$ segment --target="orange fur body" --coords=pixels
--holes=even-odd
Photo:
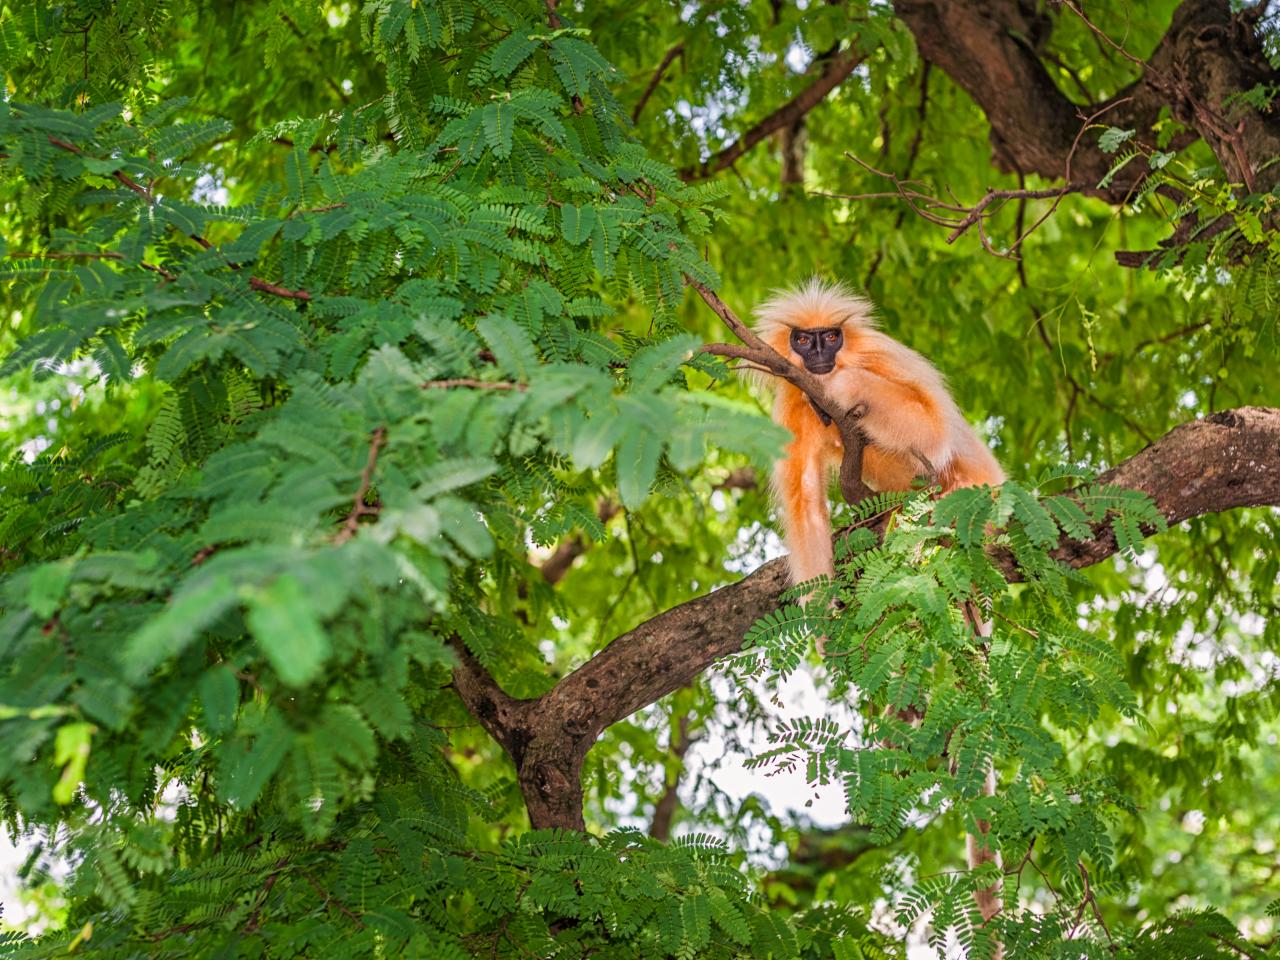
[[[768,344],[796,365],[802,360],[790,347],[791,329],[843,328],[844,341],[831,372],[823,375],[832,391],[850,407],[863,404],[867,411],[860,424],[870,442],[863,452],[863,482],[878,491],[908,490],[916,476],[928,472],[917,453],[931,464],[945,492],[962,486],[1003,483],[1004,475],[994,456],[961,414],[938,371],[919,354],[876,329],[870,303],[841,287],[814,279],[799,289],[782,293],[758,307],[756,331]],[[804,393],[787,382],[777,382],[773,419],[791,431],[794,438],[774,470],[774,492],[782,512],[792,583],[834,573],[827,487],[844,454],[837,426],[823,424]]]

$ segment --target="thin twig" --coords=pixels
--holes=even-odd
[[[845,156],[873,175],[888,180],[894,187],[894,191],[857,194],[836,194],[816,192],[809,195],[856,201],[876,199],[901,199],[916,214],[927,221],[951,229],[946,242],[953,243],[971,229],[976,229],[981,245],[990,253],[1001,258],[1017,260],[1016,252],[1025,240],[1055,212],[1064,196],[1090,189],[1090,184],[1072,181],[1072,162],[1084,134],[1101,115],[1132,99],[1121,97],[1088,116],[1081,116],[1082,122],[1065,160],[1062,187],[1041,189],[991,189],[974,204],[964,204],[953,198],[949,201],[910,186],[912,181],[879,169],[846,151]],[[1019,233],[1007,250],[996,249],[987,234],[984,222],[1001,209],[1008,200],[1026,201],[1032,199],[1052,199],[1053,203],[1029,228],[1022,230],[1019,216]]]
[[[903,168],[903,179],[908,180],[912,175],[924,137],[929,103],[929,82],[932,66],[931,61],[925,59],[921,71],[917,126]],[[874,258],[863,283],[864,288],[869,288],[884,258],[885,248],[882,243],[877,249]],[[906,216],[906,209],[899,209],[893,227],[894,234],[901,228]],[[847,243],[851,243],[857,235],[857,231],[851,231]]]
[[[1063,179],[1066,185],[1071,185],[1072,162],[1084,134],[1093,124],[1100,117],[1117,106],[1130,101],[1132,97],[1125,97],[1107,104],[1084,119],[1073,141],[1064,163],[1064,170]],[[1058,207],[1061,201],[1061,194],[1045,213],[1020,235],[1011,247],[1010,252],[1015,251],[1023,241],[1052,215]]]
[[[312,295],[305,290],[300,289],[294,290],[262,280],[260,278],[251,276],[249,282],[250,287],[261,292],[268,293],[278,297],[302,301],[312,301]]]
[[[149,205],[153,205],[155,201],[151,191],[129,176],[121,171],[114,171],[112,177],[122,184],[142,197]],[[49,135],[48,142],[54,146],[79,156],[84,156],[86,152],[76,145]]]
[[[354,923],[359,928],[363,928],[365,924],[361,918],[347,907],[343,902],[329,892],[314,878],[304,870],[301,875],[322,899],[323,905],[327,907],[331,905]]]
[[[118,252],[110,251],[76,252],[70,251],[47,251],[43,252],[10,252],[6,256],[13,259],[51,259],[55,260],[64,259],[70,260],[79,259],[96,259],[126,262],[124,255]],[[136,265],[146,270],[160,274],[167,281],[172,281],[176,279],[176,275],[161,266],[143,261],[137,261]]]
[[[276,863],[264,882],[261,899],[246,922],[243,928],[243,933],[248,934],[255,932],[259,926],[259,919],[269,897],[271,891],[288,862],[288,857],[282,857]]]
[[[423,382],[420,386],[423,389],[441,389],[458,388],[481,389],[505,391],[527,391],[527,384],[504,381],[486,381],[470,378],[454,378]]]
[[[358,532],[360,516],[377,515],[378,509],[365,504],[365,498],[370,488],[379,453],[386,440],[387,432],[385,427],[380,426],[373,431],[366,464],[361,474],[359,487],[353,501],[353,505],[341,529],[334,538],[335,545],[340,545],[346,542]]]
[[[641,95],[632,111],[632,123],[637,123],[642,112],[648,101],[659,85],[667,69],[674,60],[684,52],[684,43],[677,43],[668,50]]]
[[[251,287],[262,292],[289,299],[307,301],[312,299],[312,295],[303,290],[292,290],[260,279],[252,276],[249,282]],[[121,171],[115,171],[112,175],[117,181],[140,196],[150,205],[155,205],[155,198],[151,191],[134,179]],[[83,157],[86,151],[72,143],[51,136],[47,139],[53,146]],[[143,268],[160,274],[170,281],[175,280],[176,276],[163,268],[148,264],[142,263]],[[190,233],[189,237],[204,249],[212,249],[213,244],[202,236]],[[100,259],[123,259],[122,256],[104,254],[100,255]],[[240,264],[228,264],[234,269],[238,269]],[[51,256],[51,254],[42,254],[39,256]]]
[[[792,125],[820,103],[837,86],[853,72],[867,58],[850,49],[833,58],[828,68],[808,87],[747,130],[738,140],[700,164],[680,171],[681,178],[687,181],[707,178],[732,165],[751,148],[777,131]]]
[[[545,0],[545,5],[548,17],[548,24],[552,30],[558,30],[562,29],[562,22],[557,11],[557,6],[558,0]],[[571,98],[575,113],[581,114],[584,110],[584,104],[579,95],[575,94]]]

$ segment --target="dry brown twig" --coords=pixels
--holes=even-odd
[[[674,60],[684,52],[684,43],[677,43],[667,51],[635,105],[632,112],[632,123],[638,123],[640,116],[651,97],[661,82],[667,69]]]
[[[387,432],[385,427],[379,426],[372,435],[366,464],[361,473],[359,487],[353,499],[353,505],[340,530],[333,538],[334,545],[340,545],[351,539],[359,531],[359,518],[368,515],[376,515],[380,509],[376,506],[371,506],[365,503],[365,498],[371,486],[373,473],[376,467],[379,453],[386,441]]]
[[[1062,187],[1041,189],[990,189],[975,204],[962,203],[949,188],[950,200],[945,200],[916,188],[914,180],[899,178],[893,173],[880,170],[846,150],[845,156],[872,174],[890,181],[894,187],[893,192],[876,192],[852,195],[815,192],[809,195],[857,201],[875,199],[901,199],[915,213],[929,222],[952,229],[945,242],[952,244],[971,229],[975,228],[984,249],[997,257],[1017,260],[1016,252],[1025,240],[1055,212],[1063,197],[1089,189],[1090,185],[1072,180],[1072,162],[1085,132],[1105,113],[1126,102],[1129,98],[1121,98],[1087,116],[1081,115],[1082,122],[1065,160]],[[984,227],[985,221],[999,211],[1008,200],[1053,199],[1051,206],[1025,230],[1021,230],[1006,251],[993,246]]]
[[[472,378],[455,378],[423,382],[420,386],[423,389],[444,389],[459,388],[504,391],[527,391],[527,385],[508,381],[485,381]]]

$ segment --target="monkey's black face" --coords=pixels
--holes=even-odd
[[[793,329],[790,334],[790,346],[801,358],[806,369],[813,374],[826,374],[834,369],[836,356],[843,346],[844,338],[842,326],[829,328]]]

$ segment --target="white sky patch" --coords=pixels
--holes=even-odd
[[[192,191],[192,198],[194,202],[220,206],[226,206],[229,202],[229,193],[222,179],[211,173],[207,172],[200,175],[195,182]]]
[[[767,726],[755,725],[747,732],[737,731],[745,742],[745,749],[729,744],[721,734],[714,732],[695,742],[686,758],[686,764],[705,766],[714,785],[737,804],[752,794],[759,795],[775,815],[801,817],[818,827],[830,828],[845,824],[849,820],[843,787],[838,783],[816,786],[806,783],[803,765],[787,773],[774,773],[767,769],[750,769],[745,765],[749,758],[770,748],[768,733],[781,721],[824,715],[852,731],[860,719],[850,705],[830,701],[818,689],[812,669],[802,668],[776,689],[765,689],[763,680],[752,684],[769,714]],[[728,683],[712,681],[714,686]]]
[[[795,73],[802,74],[807,70],[812,60],[812,53],[807,46],[799,42],[794,42],[789,47],[784,57],[787,67]]]

